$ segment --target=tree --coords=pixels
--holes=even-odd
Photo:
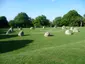
[[[7,20],[5,16],[1,16],[0,19],[0,28],[5,28],[9,27],[8,21]]]
[[[85,13],[83,16],[83,25],[85,25]]]
[[[45,17],[47,16],[42,15],[37,17],[36,17],[33,22],[34,26],[38,27],[43,26],[49,26],[50,25],[49,20]]]
[[[48,22],[51,24],[48,26],[53,27],[54,27],[54,25],[52,21]]]
[[[62,18],[60,17],[56,17],[53,21],[53,25],[60,26],[61,26],[61,22]]]
[[[62,25],[71,26],[80,26],[80,24],[82,21],[83,20],[81,15],[79,15],[77,11],[73,10],[70,10],[68,13],[63,16],[62,21],[61,20]]]
[[[14,19],[16,26],[23,27],[30,27],[32,23],[31,20],[30,16],[29,18],[28,15],[26,13],[22,12],[18,14]]]
[[[85,14],[83,16],[85,19]]]
[[[33,23],[34,19],[30,17],[29,16],[30,20],[30,26],[34,26]]]
[[[10,20],[9,23],[10,28],[11,27],[15,27],[15,23],[14,20]]]

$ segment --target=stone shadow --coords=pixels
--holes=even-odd
[[[8,52],[22,48],[29,44],[33,42],[33,40],[12,40],[14,41],[10,40],[12,41],[0,41],[0,53],[4,53]]]
[[[4,34],[0,35],[0,39],[4,39],[8,38],[17,37],[19,35],[2,35]]]

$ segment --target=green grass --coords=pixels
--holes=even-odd
[[[19,31],[20,30],[14,29],[14,32],[9,35],[2,34],[5,33],[7,29],[0,29],[0,64],[85,64],[85,34],[84,36],[85,31],[85,27],[81,28],[80,26],[80,32],[78,33],[74,33],[73,35],[69,36],[64,34],[64,31],[60,28],[47,28],[43,29],[41,28],[37,28],[33,30],[31,30],[28,28],[24,28],[23,31],[25,32],[25,36],[21,37],[17,36],[17,35]],[[53,36],[48,37],[44,37],[44,33],[47,31],[50,32]]]

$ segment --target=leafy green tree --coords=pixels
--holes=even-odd
[[[85,19],[85,14],[83,16]]]
[[[54,26],[52,21],[49,21],[49,26],[52,27]]]
[[[30,16],[29,18],[28,15],[26,13],[22,12],[18,14],[14,19],[16,26],[23,27],[30,27],[32,23],[31,20]]]
[[[83,20],[81,15],[79,14],[78,13],[78,12],[74,10],[70,10],[68,13],[63,16],[61,24],[63,25],[70,26],[80,26],[80,24],[82,21]]]
[[[62,18],[60,17],[56,17],[53,21],[53,25],[60,26],[61,26],[61,22]]]
[[[33,23],[34,19],[30,17],[30,25],[31,27],[34,26]]]
[[[47,16],[42,15],[37,17],[36,17],[33,22],[34,26],[38,27],[43,26],[49,26],[50,25],[49,20],[45,17]]]
[[[10,20],[9,23],[10,28],[11,27],[15,27],[15,23],[14,20]]]
[[[5,16],[1,16],[0,19],[0,28],[5,28],[9,27],[8,21],[7,20]]]
[[[85,27],[85,13],[83,16],[83,24]]]

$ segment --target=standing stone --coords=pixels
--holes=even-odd
[[[74,28],[75,27],[70,27],[70,30],[73,30]]]
[[[11,30],[8,30],[6,33],[7,36],[10,32],[11,34]]]
[[[35,25],[34,28],[37,28]]]
[[[79,29],[78,28],[74,28],[73,31],[74,32],[79,32]]]
[[[33,29],[33,27],[30,27],[30,29]]]
[[[24,32],[21,30],[18,34],[18,36],[24,36]]]
[[[19,27],[21,28],[17,28],[20,30],[22,30],[22,27]]]
[[[70,30],[66,30],[65,33],[67,35],[72,35],[72,31]]]
[[[50,34],[51,33],[47,32],[43,35],[46,37],[50,36]]]
[[[67,28],[64,26],[62,26],[62,30],[65,30]]]
[[[12,32],[13,32],[13,28],[11,26],[11,29],[10,27],[6,33],[6,35]]]
[[[43,29],[45,29],[45,26],[43,26]]]
[[[84,26],[83,25],[83,23],[81,21],[80,27]]]
[[[54,27],[55,28],[57,28],[56,24]]]

